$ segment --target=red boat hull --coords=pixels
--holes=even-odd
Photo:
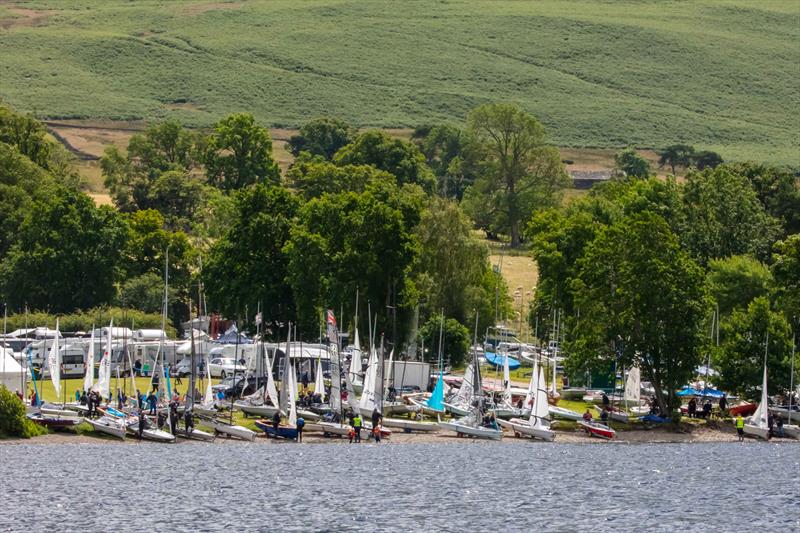
[[[746,404],[731,407],[729,410],[730,414],[734,416],[742,415],[743,416],[748,416],[754,414],[758,407],[758,404],[754,403]]]

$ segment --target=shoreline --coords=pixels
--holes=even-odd
[[[609,444],[690,444],[738,442],[737,435],[732,431],[703,428],[684,433],[661,429],[620,431],[614,440],[605,440],[588,436],[582,431],[557,431],[555,441],[551,443],[527,438],[516,438],[507,431],[501,441],[489,441],[465,437],[461,438],[447,432],[431,434],[394,432],[390,438],[382,440],[380,445],[435,444],[461,444],[491,442],[498,444],[524,442],[535,444]],[[16,438],[0,439],[0,446],[7,446],[31,444],[37,445],[90,444],[164,445],[163,443],[140,441],[134,438],[127,438],[123,440],[88,434],[78,434],[67,432],[55,432],[29,439]],[[346,438],[327,438],[316,432],[306,432],[303,437],[303,444],[351,445]],[[222,445],[237,444],[252,444],[245,441],[228,438],[218,438],[209,443],[204,443],[180,438],[177,443]],[[269,439],[259,434],[253,445],[297,445],[292,441]],[[775,438],[767,442],[774,444],[800,444],[799,440],[783,438]],[[745,442],[760,442],[749,437]],[[367,444],[366,438],[360,444]]]

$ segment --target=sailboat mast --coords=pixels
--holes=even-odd
[[[194,329],[192,324],[191,311],[192,307],[190,302],[189,310],[190,309],[189,325],[190,329],[190,341],[191,345],[190,352],[191,375],[190,382],[190,399],[188,409],[192,412],[195,401],[196,377],[196,361]]]
[[[235,348],[234,367],[232,380],[233,392],[231,395],[230,422],[230,425],[233,425],[233,417],[234,405],[236,397],[236,368],[238,364],[239,352],[239,348],[240,334],[238,328],[238,320],[235,324],[236,341]]]
[[[480,372],[480,367],[477,352],[477,334],[479,313],[476,309],[475,325],[473,339],[473,395],[477,401],[478,409],[481,415],[483,414],[482,395],[482,390]]]
[[[382,332],[381,336],[381,340],[379,357],[378,378],[376,384],[377,399],[375,403],[379,413],[383,413],[384,384],[384,336]]]
[[[439,371],[442,372],[443,368],[443,355],[442,351],[443,347],[443,325],[444,321],[443,314],[443,307],[440,313],[440,326],[438,346],[438,351],[437,362]]]
[[[789,411],[788,420],[788,424],[791,425],[792,417],[792,400],[795,394],[794,387],[794,364],[795,360],[796,340],[796,333],[794,333],[793,338],[792,351],[791,356],[789,397],[789,403],[788,407]]]

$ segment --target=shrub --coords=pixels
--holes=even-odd
[[[0,436],[30,438],[47,432],[45,429],[38,426],[27,418],[25,407],[18,397],[4,386],[0,385]]]

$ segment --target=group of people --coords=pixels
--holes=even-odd
[[[324,401],[321,393],[317,392],[312,393],[312,392],[304,389],[299,392],[298,397],[298,405],[302,407],[310,407],[315,404],[320,404]]]
[[[687,405],[687,411],[689,418],[697,418],[710,419],[712,411],[712,404],[710,399],[706,398],[705,402],[703,403],[702,410],[698,412],[698,403],[695,398],[691,398]],[[722,399],[719,401],[722,402]]]
[[[361,443],[361,432],[363,428],[363,421],[360,413],[349,410],[347,415],[351,429],[348,434],[350,443]],[[368,439],[371,438],[377,443],[381,441],[381,424],[383,417],[379,410],[376,407],[371,414],[372,430],[368,435]]]
[[[92,389],[88,391],[75,391],[76,399],[80,405],[83,405],[87,407],[89,417],[98,416],[99,414],[97,408],[103,403],[103,399],[99,392]],[[106,407],[108,404],[108,400],[106,400]]]

